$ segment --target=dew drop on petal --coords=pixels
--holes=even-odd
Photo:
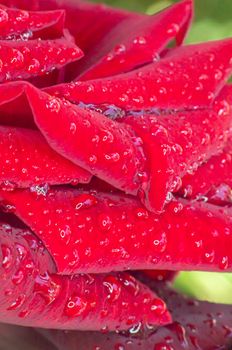
[[[49,99],[46,103],[46,108],[52,112],[58,113],[60,110],[61,106],[60,101],[59,99],[54,97],[54,98]]]
[[[35,280],[34,289],[34,293],[40,295],[46,303],[48,305],[55,301],[57,298],[61,290],[61,288],[60,284],[56,280],[54,276],[51,276],[47,273],[44,274],[40,274],[36,276]]]
[[[179,25],[175,23],[172,23],[169,28],[168,27],[167,33],[171,35],[174,35],[178,33],[180,29]]]
[[[25,301],[26,297],[25,294],[22,294],[18,296],[7,308],[8,311],[12,311],[17,309],[21,307]]]
[[[17,285],[21,284],[25,277],[25,274],[23,270],[21,269],[17,271],[12,277],[12,282],[16,285]]]
[[[161,316],[162,315],[166,312],[167,308],[165,302],[160,299],[154,299],[151,304],[151,311],[155,313],[157,316]]]
[[[221,260],[220,265],[219,263],[219,267],[221,270],[225,270],[228,269],[229,264],[229,260],[228,256],[224,256]]]
[[[76,129],[77,129],[76,125],[73,121],[70,125],[70,131],[73,135],[74,134],[76,133]]]
[[[13,256],[11,248],[8,246],[3,244],[1,245],[2,257],[2,266],[4,269],[8,269],[10,267],[13,262]]]
[[[70,297],[67,302],[64,310],[64,314],[69,317],[75,317],[80,316],[83,314],[87,307],[87,301],[85,300],[81,297],[77,295],[74,295]]]
[[[76,197],[72,200],[72,204],[73,204],[76,210],[85,209],[87,209],[93,206],[97,205],[98,201],[96,197],[94,195],[86,193],[84,193]]]
[[[62,229],[60,229],[60,236],[65,245],[68,245],[69,244],[71,239],[71,235],[72,233],[69,225],[64,225],[66,226]]]
[[[122,286],[120,282],[115,276],[111,275],[104,277],[103,285],[106,287],[108,294],[107,299],[112,302],[114,302],[118,300],[121,294],[121,288]]]
[[[37,74],[41,71],[41,67],[40,63],[37,59],[33,58],[32,58],[28,67],[27,70],[30,74]]]

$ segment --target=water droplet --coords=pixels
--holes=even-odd
[[[60,229],[60,236],[63,241],[64,241],[65,245],[68,245],[70,243],[71,237],[72,232],[70,227],[69,225],[65,225],[65,228],[64,229]]]
[[[207,261],[209,263],[213,263],[215,259],[215,251],[213,250],[209,252],[206,252],[204,256],[205,261]]]
[[[182,186],[182,181],[181,177],[177,176],[173,179],[173,183],[171,188],[171,192],[178,192]]]
[[[126,49],[125,45],[121,44],[119,44],[115,46],[114,51],[116,55],[119,55],[125,52],[126,50]]]
[[[133,296],[137,296],[139,292],[140,288],[138,283],[136,279],[134,277],[127,273],[122,273],[124,274],[119,274],[119,278],[120,282],[122,282],[125,287]]]
[[[41,67],[40,63],[37,59],[33,58],[32,58],[30,62],[30,64],[27,69],[27,71],[31,74],[37,74],[41,71]]]
[[[77,129],[76,125],[73,121],[70,125],[70,130],[72,134],[75,134]]]
[[[119,153],[115,152],[110,154],[105,154],[105,158],[106,160],[111,162],[114,163],[118,162],[120,160],[120,156]]]
[[[102,137],[102,141],[104,142],[113,143],[114,141],[114,137],[112,133],[106,130],[104,132],[104,136]]]
[[[135,325],[129,329],[129,333],[133,335],[135,335],[139,333],[141,329],[142,325],[141,323],[137,323],[139,324]]]
[[[11,181],[5,180],[7,181],[3,181],[0,186],[2,190],[7,191],[12,191],[16,189],[17,188],[17,184]]]
[[[121,294],[121,283],[115,276],[111,275],[104,277],[104,279],[103,284],[107,289],[108,294],[107,299],[112,302],[114,302],[118,300]]]
[[[50,110],[52,112],[58,113],[60,110],[61,106],[60,101],[59,99],[54,97],[54,98],[49,99],[46,103],[46,108]]]
[[[111,229],[112,225],[112,220],[110,216],[106,214],[101,214],[98,216],[98,220],[100,227],[100,229],[104,231],[109,231]]]
[[[186,338],[186,331],[184,327],[179,323],[177,322],[173,322],[175,323],[170,324],[168,327],[177,335],[178,339],[183,345],[187,346],[188,344],[188,342]]]
[[[93,155],[90,156],[89,159],[90,164],[92,165],[96,164],[98,159],[97,160],[97,156],[93,154]]]
[[[13,205],[4,201],[1,201],[0,204],[1,209],[6,213],[14,213],[16,211],[16,207]]]
[[[26,298],[25,294],[22,294],[20,295],[11,303],[9,307],[7,307],[7,310],[10,311],[15,310],[21,307],[25,301],[26,299]]]
[[[146,38],[142,36],[137,36],[139,37],[136,37],[133,41],[134,44],[145,45],[147,42]]]
[[[180,26],[178,24],[174,23],[172,23],[167,31],[167,33],[171,35],[175,35],[179,32],[180,28]]]
[[[25,276],[24,271],[21,269],[19,269],[12,277],[12,282],[16,285],[17,285],[21,284]]]
[[[154,312],[157,316],[161,316],[162,315],[167,311],[167,307],[164,301],[160,299],[154,299],[151,304],[151,311]]]
[[[213,92],[209,92],[207,96],[209,101],[213,100],[215,96]]]
[[[59,277],[53,276],[51,276],[47,273],[43,274],[40,274],[36,276],[34,286],[34,293],[40,295],[45,301],[47,305],[51,304],[52,302],[56,300],[61,290],[61,287],[59,283]]]
[[[215,79],[217,80],[221,80],[223,75],[222,70],[221,72],[218,68],[215,72]]]
[[[17,251],[20,261],[22,261],[26,258],[27,254],[27,250],[24,246],[20,244],[16,244],[16,247]]]
[[[229,260],[228,256],[224,256],[221,260],[220,265],[219,263],[219,267],[221,270],[225,270],[228,269],[229,264]]]
[[[69,317],[75,317],[80,316],[83,314],[87,307],[87,301],[85,300],[81,297],[77,295],[74,295],[70,297],[67,302],[64,311],[65,315]]]
[[[157,251],[160,253],[166,252],[165,251],[167,247],[167,237],[165,232],[160,232],[162,233],[157,232],[156,237],[153,242],[154,248],[155,246],[155,251]]]
[[[16,18],[17,23],[18,22],[22,22],[28,19],[29,17],[29,15],[28,11],[22,10],[21,9]]]
[[[10,59],[10,62],[15,66],[13,67],[18,68],[23,65],[24,61],[24,57],[22,53],[18,50],[14,49],[12,49],[12,55]]]
[[[173,208],[172,208],[174,213],[177,214],[183,210],[183,208],[184,208],[182,203],[180,202],[175,202],[177,203],[173,203]]]
[[[96,197],[97,196],[95,196],[91,194],[87,194],[83,193],[78,196],[76,196],[74,200],[72,202],[75,207],[76,210],[85,209],[87,209],[93,206],[97,205],[98,201]]]
[[[149,214],[147,210],[144,208],[137,208],[135,212],[136,217],[139,219],[147,219],[149,218]]]
[[[13,261],[13,256],[11,248],[3,244],[1,245],[2,255],[2,266],[4,269],[8,269],[11,265]]]

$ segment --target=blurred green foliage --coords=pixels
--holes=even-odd
[[[232,36],[232,0],[195,0],[195,19],[191,30],[186,41],[188,43],[192,43],[210,40],[216,40]],[[183,272],[176,278],[175,287],[185,293],[199,299],[232,304],[232,274],[218,273],[190,272]],[[151,14],[155,13],[177,1],[175,0],[93,0],[96,2],[103,2],[113,6],[125,8],[134,11],[142,11]]]

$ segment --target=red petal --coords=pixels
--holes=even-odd
[[[34,186],[32,190],[43,191],[43,187],[37,186],[36,185],[46,184],[45,189],[47,185],[74,183],[85,183],[90,181],[91,175],[87,172],[59,155],[50,148],[46,141],[38,131],[20,128],[4,127],[0,127],[0,150],[1,154],[0,165],[0,186],[6,189],[12,189],[16,187],[22,187],[22,188]]]
[[[129,333],[119,334],[114,333],[108,334],[104,334],[87,332],[83,333],[77,332],[43,331],[42,334],[61,350],[69,349],[70,350],[90,350],[94,349],[107,350],[162,350],[177,350],[197,350],[230,349],[231,345],[232,323],[232,307],[229,305],[216,304],[204,302],[200,302],[190,299],[185,298],[172,290],[166,290],[161,292],[164,296],[169,306],[173,311],[175,321],[173,324],[148,331],[136,329],[133,334]],[[158,284],[155,289],[159,288],[160,292],[160,285]]]
[[[113,104],[126,110],[132,110],[149,108],[176,109],[204,107],[209,105],[223,86],[230,75],[232,70],[232,39],[223,40],[194,45],[184,46],[173,50],[164,58],[159,61],[125,74],[118,75],[113,77],[61,85],[55,86],[46,90],[50,93],[59,96],[63,96],[71,101],[89,103],[98,105],[106,103]]]
[[[22,41],[0,41],[0,55],[1,59],[0,63],[1,67],[0,74],[0,82],[21,79],[27,79],[36,76],[45,74],[57,68],[60,68],[69,63],[81,58],[83,54],[79,48],[69,41],[62,38],[63,39],[51,40],[30,40],[26,42]]]
[[[144,171],[144,159],[141,141],[127,125],[120,124],[96,112],[81,108],[51,96],[32,87],[27,87],[26,92],[36,124],[52,148],[65,157],[106,181],[107,181],[119,188],[124,189],[129,193],[136,194]]]
[[[54,260],[60,273],[71,274],[82,272],[87,273],[98,273],[131,269],[204,270],[215,271],[232,270],[232,261],[230,257],[232,238],[232,216],[231,209],[222,208],[202,203],[190,203],[182,201],[176,201],[170,204],[163,215],[155,215],[142,208],[137,200],[119,195],[107,194],[77,190],[59,189],[52,189],[45,196],[27,191],[0,192],[3,209],[12,211],[36,233],[44,243]]]
[[[51,147],[68,159],[116,187],[124,190],[128,193],[135,194],[139,191],[143,200],[149,208],[160,211],[171,192],[177,191],[180,180],[186,173],[193,170],[203,162],[224,147],[231,127],[231,86],[226,86],[214,103],[213,109],[179,112],[167,115],[152,115],[146,114],[125,116],[120,119],[123,123],[112,120],[99,113],[73,105],[59,99],[50,96],[28,85],[23,84],[13,85],[9,84],[3,96],[3,102],[11,101],[18,90],[27,98],[32,110],[35,122],[45,137]],[[147,161],[142,153],[146,153]]]
[[[140,18],[130,18],[122,22],[113,29],[96,48],[94,54],[85,57],[81,65],[81,69],[85,71],[81,76],[81,80],[87,80],[110,76],[129,71],[137,67],[151,62],[156,59],[158,55],[168,42],[175,38],[180,45],[184,38],[191,21],[192,15],[192,4],[191,0],[184,0],[159,13],[152,16],[143,16]]]
[[[46,9],[51,9],[57,8],[65,9],[66,13],[66,20],[65,25],[74,37],[78,46],[85,52],[86,62],[94,62],[95,58],[95,54],[99,47],[100,43],[104,41],[110,31],[115,27],[126,20],[134,18],[138,19],[142,17],[142,15],[137,14],[124,11],[120,9],[114,9],[103,4],[96,4],[86,1],[78,0],[74,1],[66,0],[47,0],[49,1],[39,2],[37,8],[45,10]],[[82,61],[73,64],[65,69],[65,80],[70,81],[76,78],[77,74],[82,70]]]
[[[0,298],[0,321],[28,326],[62,329],[100,330],[101,328],[106,330],[127,329],[138,323],[165,324],[170,322],[170,316],[166,308],[165,303],[147,288],[132,277],[124,273],[104,275],[77,275],[71,278],[49,273],[53,268],[53,263],[39,241],[28,231],[13,228],[9,225],[0,224],[0,279],[1,283]]]
[[[112,28],[125,19],[134,17],[138,18],[142,16],[117,9],[101,4],[96,4],[82,0],[45,0],[47,1],[34,0],[30,1],[26,0],[4,0],[0,2],[10,7],[11,6],[21,8],[28,10],[43,10],[41,11],[60,9],[64,9],[66,13],[66,20],[65,27],[68,28],[77,41],[78,45],[86,52],[93,48],[100,40],[105,37]]]
[[[182,186],[179,191],[178,194],[187,198],[199,199],[223,205],[227,204],[231,204],[232,200],[232,194],[231,190],[232,186],[232,144],[230,139],[228,143],[223,152],[218,155],[212,157],[192,174],[185,175],[182,181]]]
[[[139,19],[146,16],[128,12],[118,9],[114,9],[102,4],[94,4],[88,1],[76,0],[75,1],[69,0],[50,0],[42,1],[34,0],[29,2],[26,0],[3,0],[3,3],[9,5],[23,8],[29,10],[45,10],[64,9],[66,13],[65,27],[69,29],[70,32],[74,37],[79,47],[84,51],[87,58],[86,61],[92,60],[92,57],[95,56],[97,46],[101,44],[107,36],[109,32],[121,22],[123,22],[128,19]],[[77,77],[77,72],[80,72],[82,64],[79,62],[71,65],[71,67],[67,67],[66,78],[69,81]]]
[[[160,114],[156,110],[152,111],[150,115],[145,113],[139,115],[131,113],[126,117],[118,118],[118,121],[122,121],[121,128],[125,123],[129,124],[135,133],[142,141],[141,145],[147,158],[146,164],[141,162],[140,170],[137,167],[137,179],[140,174],[140,184],[137,180],[137,190],[140,190],[143,200],[148,208],[153,210],[160,211],[171,192],[178,190],[177,186],[180,182],[181,177],[198,166],[204,161],[220,151],[224,146],[228,136],[228,132],[231,127],[231,117],[232,91],[230,86],[226,86],[214,103],[213,109],[209,109],[180,112],[169,114]],[[31,103],[38,125],[43,132],[45,131],[49,143],[58,141],[59,137],[52,127],[53,123],[49,126],[46,118],[45,122],[41,121],[46,112],[42,112],[41,106],[35,108],[41,104],[34,99],[30,98]],[[135,180],[136,170],[133,176],[127,173],[127,179],[120,169],[111,172],[110,179],[105,176],[102,171],[106,163],[103,159],[99,159],[98,166],[96,163],[96,175],[118,188],[125,189],[128,193],[129,185],[123,186],[114,180],[121,174],[124,179],[130,183],[134,180],[129,180],[129,176]],[[86,164],[78,163],[81,155],[77,156],[77,151],[71,153],[70,146],[68,150],[68,138],[72,142],[71,138],[65,137],[66,143],[62,145],[62,154],[87,169]],[[110,131],[116,128],[117,122],[111,122],[108,118],[109,130]],[[88,144],[91,144],[92,137],[89,137]],[[74,148],[81,150],[81,145]],[[56,149],[61,146],[56,143]],[[106,148],[103,144],[102,150]],[[95,116],[95,126],[97,119]],[[121,155],[123,151],[117,153]],[[86,142],[87,137],[85,132]]]
[[[42,37],[48,38],[49,35],[56,36],[61,36],[63,32],[64,24],[64,11],[60,10],[55,11],[33,12],[29,12],[24,10],[12,9],[8,8],[4,6],[0,5],[0,13],[1,17],[0,28],[0,39],[14,39],[18,37],[16,36],[22,35],[22,38],[30,39],[37,31],[37,36]]]
[[[232,90],[231,86],[226,86],[216,100],[212,109],[178,112],[171,114],[158,115],[160,114],[134,116],[132,115],[123,119],[124,123],[129,123],[135,132],[143,141],[144,151],[149,163],[146,167],[151,170],[148,182],[143,184],[142,200],[149,209],[158,211],[162,210],[164,203],[171,199],[171,193],[177,191],[181,185],[181,179],[186,173],[194,171],[201,163],[222,150],[231,132],[232,112]]]
[[[13,82],[11,83],[0,84],[0,124],[10,126],[8,125],[16,126],[32,128],[37,128],[31,115],[31,111],[29,107],[27,99],[25,94],[25,90],[27,86],[27,82]]]

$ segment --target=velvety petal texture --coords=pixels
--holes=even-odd
[[[168,109],[195,109],[198,107],[206,107],[210,105],[231,74],[232,68],[232,39],[224,39],[226,40],[183,46],[169,51],[167,55],[161,59],[143,67],[128,73],[118,75],[108,78],[92,80],[61,85],[49,89],[49,92],[58,96],[63,96],[69,100],[76,103],[83,102],[89,104],[112,104],[126,110],[136,110],[153,108]]]
[[[27,334],[43,339],[43,349],[62,350],[229,350],[232,345],[232,306],[215,304],[188,299],[173,291],[171,285],[180,271],[232,272],[232,86],[229,82],[232,72],[232,38],[185,46],[184,40],[192,22],[194,3],[190,0],[183,0],[154,15],[139,14],[81,0],[2,0],[0,6],[0,292],[0,322],[10,326],[0,325],[0,335],[12,332],[12,339],[17,337],[22,350]],[[25,327],[35,327],[32,332]]]
[[[11,9],[1,5],[0,6],[1,23],[0,26],[0,35],[1,39],[5,39],[10,40],[19,38],[28,39],[32,38],[36,35],[40,37],[44,35],[57,35],[61,36],[63,31],[64,26],[65,12],[61,10],[49,11],[45,12],[34,12],[16,9]]]
[[[156,329],[148,330],[138,329],[136,333],[102,334],[98,333],[62,332],[58,331],[42,332],[42,334],[61,350],[67,349],[67,346],[71,350],[90,350],[97,348],[104,350],[112,349],[139,350],[155,350],[166,349],[170,350],[177,349],[182,350],[186,349],[193,350],[197,349],[201,350],[210,349],[230,349],[231,345],[231,316],[232,308],[227,305],[217,305],[204,302],[200,302],[182,297],[172,290],[162,286],[162,293],[173,313],[175,318],[175,322],[167,326]]]
[[[146,287],[129,275],[123,273],[104,275],[77,275],[71,278],[54,274],[54,268],[53,261],[38,239],[28,230],[14,228],[7,224],[1,223],[0,230],[1,288],[1,301],[0,306],[1,312],[0,321],[35,327],[96,330],[107,329],[112,330],[128,328],[139,323],[164,324],[171,321],[164,302],[160,299]]]
[[[56,264],[58,271],[63,274],[72,274],[82,272],[95,273],[126,270],[151,269],[187,270],[232,271],[232,261],[230,253],[232,241],[232,212],[230,208],[223,208],[199,202],[193,203],[182,200],[171,202],[163,215],[157,215],[150,213],[137,201],[131,198],[120,195],[64,189],[49,190],[45,196],[39,190],[31,191],[0,191],[0,197],[3,210],[13,212],[35,232],[50,252]]]

